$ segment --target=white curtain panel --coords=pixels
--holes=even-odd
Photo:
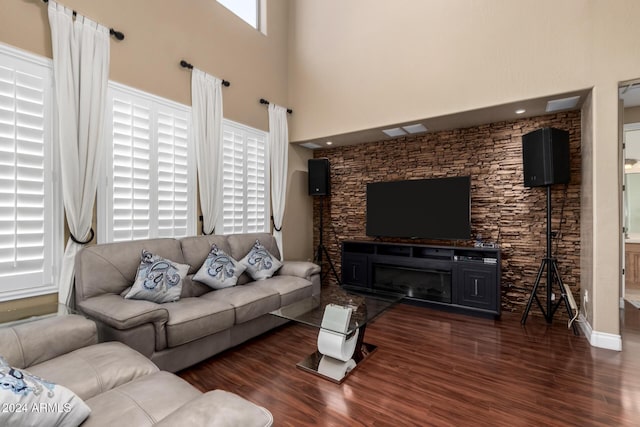
[[[56,93],[58,122],[58,137],[61,179],[65,211],[70,233],[82,242],[90,236],[98,173],[100,167],[109,65],[109,29],[78,14],[74,19],[72,10],[49,0],[48,11],[52,40],[55,89]],[[59,288],[59,302],[71,304],[75,254],[84,246],[68,239],[58,280]]]
[[[287,113],[286,108],[273,104],[269,104],[269,151],[271,171],[271,190],[272,212],[274,224],[274,230],[273,234],[276,241],[282,257],[284,258],[284,254],[281,229],[283,222],[287,185],[288,163],[288,149],[289,143],[288,134]]]
[[[221,216],[223,197],[222,120],[223,116],[222,95],[222,80],[207,74],[193,67],[192,72],[192,117],[196,150],[200,200],[203,217],[203,233],[208,234],[213,233]]]

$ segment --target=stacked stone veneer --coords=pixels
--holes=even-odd
[[[486,241],[499,241],[502,253],[501,302],[503,310],[522,311],[527,301],[541,261],[546,251],[546,187],[528,188],[523,186],[522,135],[542,127],[556,127],[570,132],[571,180],[568,186],[552,185],[552,206],[553,230],[559,233],[553,244],[554,253],[558,259],[559,271],[564,282],[570,285],[575,297],[579,301],[580,225],[581,135],[580,111],[576,111],[425,134],[350,146],[318,150],[314,154],[315,158],[328,157],[331,170],[331,195],[324,199],[324,243],[339,274],[341,261],[340,242],[347,240],[373,240],[366,236],[366,184],[371,182],[471,175],[471,224],[472,240],[460,242],[425,240],[383,239],[383,241],[472,246],[478,234]],[[314,197],[314,246],[318,245],[320,197]],[[335,281],[324,256],[325,280]],[[544,305],[545,288],[541,285],[539,295]],[[531,314],[541,314],[535,305]]]

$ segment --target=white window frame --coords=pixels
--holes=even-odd
[[[188,130],[187,145],[188,156],[187,167],[187,199],[187,231],[186,236],[196,235],[196,167],[191,128],[191,107],[171,101],[137,89],[111,81],[110,80],[107,92],[107,101],[105,133],[105,148],[103,169],[98,187],[98,243],[108,243],[114,241],[113,219],[113,115],[113,96],[114,90],[125,96],[149,105],[151,110],[150,158],[149,163],[151,168],[150,183],[150,193],[149,238],[159,237],[158,230],[158,136],[157,121],[158,113],[164,111],[176,111],[184,113],[187,117],[187,126]]]
[[[243,137],[243,167],[242,176],[244,177],[243,188],[245,190],[243,204],[245,205],[243,210],[244,214],[242,225],[242,230],[238,230],[230,231],[225,225],[225,211],[224,193],[223,198],[221,217],[220,221],[222,234],[232,234],[258,232],[271,232],[271,218],[270,209],[271,205],[270,192],[270,171],[269,148],[269,133],[228,119],[223,119],[223,145],[224,143],[224,131],[230,131],[241,133]],[[247,157],[248,147],[247,140],[248,136],[255,136],[264,138],[264,154],[265,158],[264,171],[264,187],[265,185],[264,196],[265,203],[264,212],[264,230],[254,230],[248,229],[247,190]]]
[[[0,276],[0,301],[10,300],[54,293],[58,291],[57,275],[62,258],[63,246],[64,215],[61,186],[58,172],[59,156],[56,137],[57,133],[55,109],[55,92],[53,84],[53,67],[52,60],[0,43],[0,66],[7,66],[25,73],[31,73],[44,79],[43,144],[44,169],[43,173],[44,181],[44,209],[43,234],[44,238],[43,255],[43,269],[40,280],[33,282],[34,277],[28,278],[26,274]]]

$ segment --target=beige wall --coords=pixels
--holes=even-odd
[[[431,1],[413,0],[390,1],[386,0],[297,0],[291,4],[290,101],[300,113],[292,127],[292,141],[304,140],[411,120],[433,117],[565,91],[590,87],[590,59],[591,9],[585,0],[518,0]]]
[[[610,2],[599,0],[519,0],[433,1],[335,0],[299,0],[291,3],[289,72],[290,76],[289,100],[299,114],[291,129],[292,140],[299,141],[406,121],[432,117],[585,88],[593,88],[593,97],[589,103],[591,152],[583,164],[590,169],[591,186],[582,189],[591,193],[583,196],[583,230],[588,241],[583,261],[591,266],[591,277],[583,277],[584,283],[590,283],[591,325],[595,331],[616,337],[619,333],[618,297],[620,278],[620,207],[617,86],[619,82],[640,77],[640,2],[629,0]]]
[[[292,144],[289,148],[289,155],[287,191],[288,195],[283,223],[283,235],[284,259],[291,260],[301,260],[305,261],[313,259],[312,235],[313,231],[313,209],[312,198],[308,194],[308,159],[314,157],[311,150]]]
[[[163,0],[63,0],[63,4],[105,25],[123,31],[126,40],[119,42],[112,39],[110,79],[185,104],[190,104],[190,72],[179,66],[179,60],[184,59],[210,74],[230,81],[232,85],[224,90],[224,117],[259,129],[268,130],[267,110],[258,101],[262,96],[275,103],[287,105],[287,36],[288,0],[272,0],[266,3],[270,29],[267,36],[253,29],[214,0],[190,0],[186,2]],[[51,58],[50,30],[45,5],[39,0],[3,0],[0,18],[0,41]]]
[[[580,287],[581,301],[580,305],[582,313],[589,324],[593,324],[593,307],[592,303],[593,287],[593,262],[594,258],[593,235],[593,110],[592,106],[593,98],[591,92],[583,103],[581,122],[582,128],[581,132],[582,138],[581,150],[582,162],[581,192],[580,241],[581,256],[580,261]]]

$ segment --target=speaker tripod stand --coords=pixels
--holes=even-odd
[[[557,265],[557,260],[552,255],[551,209],[551,186],[547,184],[547,229],[546,236],[547,240],[546,255],[542,260],[537,275],[536,280],[526,307],[521,320],[521,324],[525,325],[530,310],[534,299],[539,307],[547,323],[551,324],[555,313],[561,304],[564,303],[570,319],[574,319],[574,315],[567,291],[559,273]],[[537,295],[538,288],[545,270],[546,270],[546,310]],[[554,303],[553,296],[553,286],[556,282],[559,286],[561,298]],[[575,335],[579,335],[575,322],[571,323]]]
[[[338,285],[342,285],[341,281],[338,275],[331,258],[326,248],[323,243],[323,237],[324,231],[323,222],[324,196],[320,196],[320,212],[319,239],[319,243],[317,247],[314,259],[314,262],[319,265],[321,269],[320,274],[320,280],[321,284],[324,276],[322,265],[323,253],[325,254],[328,262],[338,284]]]

